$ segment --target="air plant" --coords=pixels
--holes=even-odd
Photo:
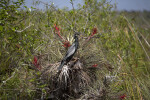
[[[64,47],[67,48],[71,46],[69,41],[65,40],[60,34],[60,28],[55,24],[54,26],[56,34],[59,36],[60,40],[63,44]]]
[[[91,34],[88,38],[87,41],[89,41],[96,33],[97,35],[97,28],[93,28],[93,32]]]
[[[84,45],[93,37],[94,37],[95,34],[97,34],[97,28],[95,28],[97,27],[93,28],[93,30],[90,36],[88,37],[87,38],[83,44]]]

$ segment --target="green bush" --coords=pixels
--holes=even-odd
[[[92,87],[88,90],[95,93],[95,98],[97,94],[102,95],[99,93],[97,93],[99,85],[107,90],[106,98],[111,100],[117,98],[118,100],[121,95],[125,94],[127,96],[125,98],[129,100],[146,99],[150,98],[149,96],[150,90],[149,91],[150,82],[149,77],[150,73],[150,69],[149,67],[150,63],[149,39],[150,35],[148,33],[150,32],[149,27],[150,22],[149,17],[149,12],[122,12],[112,11],[113,6],[105,0],[97,1],[99,0],[84,0],[84,4],[76,9],[69,10],[65,9],[60,9],[56,7],[52,4],[45,4],[46,8],[44,11],[37,9],[30,9],[25,6],[24,5],[24,0],[19,0],[15,2],[8,0],[0,0],[0,48],[0,99],[19,99],[26,98],[30,99],[37,98],[41,98],[37,88],[44,92],[41,92],[46,94],[47,91],[45,90],[46,84],[41,85],[37,76],[41,74],[40,71],[35,71],[36,67],[32,63],[34,55],[39,57],[37,58],[43,60],[38,62],[43,66],[47,64],[55,63],[61,60],[66,51],[62,45],[63,45],[56,33],[53,25],[57,25],[60,29],[61,36],[72,43],[74,31],[80,32],[80,47],[78,51],[76,56],[82,59],[83,62],[87,68],[94,64],[98,64],[98,67],[102,70],[98,70],[95,72],[98,79],[94,82]],[[110,83],[109,87],[105,87],[105,83],[103,84],[105,76],[113,76],[115,77]],[[93,28],[97,28],[98,32],[85,44],[86,40],[91,34]],[[69,0],[74,7],[73,1],[74,0]],[[42,1],[38,1],[39,4],[43,3]],[[24,7],[24,9],[20,8]],[[136,15],[140,14],[140,16]]]

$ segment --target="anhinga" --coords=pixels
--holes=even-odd
[[[67,64],[72,58],[76,52],[78,48],[79,45],[78,40],[78,36],[76,36],[80,34],[76,33],[74,35],[74,39],[75,41],[74,42],[69,48],[65,56],[61,62],[60,67],[59,65],[58,70],[61,70],[63,66]]]

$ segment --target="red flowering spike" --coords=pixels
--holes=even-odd
[[[97,32],[97,28],[93,28],[93,32],[92,32],[91,36],[94,36]]]
[[[37,64],[37,57],[35,55],[34,58],[33,64],[36,66]]]
[[[60,29],[57,25],[56,27],[56,24],[54,24],[56,34],[58,34],[58,36],[62,39],[63,39],[61,35],[60,34]],[[56,32],[56,30],[57,30],[57,31]]]
[[[62,45],[66,48],[67,48],[71,46],[69,41],[66,41],[62,43],[65,45]]]
[[[35,67],[39,70],[41,70],[41,66],[39,65],[38,60],[36,56],[34,56],[34,58],[33,63]]]
[[[121,100],[125,99],[126,95],[125,94],[119,97],[120,99]]]
[[[56,30],[59,31],[59,28],[55,25],[57,24],[54,25]]]
[[[97,28],[94,28],[93,30],[93,34],[96,34],[97,32]]]
[[[96,64],[92,65],[92,67],[97,67],[98,65],[99,64]]]

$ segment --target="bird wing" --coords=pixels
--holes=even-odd
[[[73,54],[74,52],[75,54],[75,44],[74,42],[68,50],[66,54],[65,58],[67,58]]]

